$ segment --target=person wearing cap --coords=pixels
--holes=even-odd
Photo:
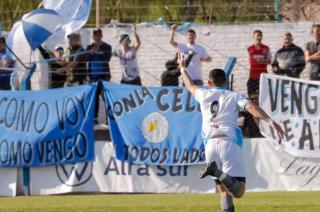
[[[141,41],[137,33],[136,28],[134,25],[133,29],[133,33],[136,40],[136,45],[134,46],[130,46],[131,42],[130,38],[128,34],[122,34],[120,37],[119,44],[120,42],[121,47],[115,51],[114,55],[118,57],[120,61],[120,63],[122,67],[122,77],[121,82],[122,84],[126,84],[141,85],[141,81],[137,60],[137,52],[139,49],[141,45]]]
[[[66,73],[60,73],[56,71],[62,68],[66,65],[66,63],[63,57],[64,57],[64,48],[60,46],[56,46],[53,53],[45,49],[45,48],[41,46],[38,48],[44,59],[54,59],[49,62],[49,65],[51,70],[50,79],[51,77],[50,84],[50,88],[60,88],[64,87],[66,80]]]
[[[6,50],[6,41],[4,37],[0,37],[0,90],[9,90],[11,89],[10,82],[10,77],[12,73],[12,70],[8,70],[4,68],[13,68],[14,64],[14,62],[7,53]],[[4,69],[1,69],[2,68]]]
[[[72,33],[67,36],[69,44],[69,56],[67,60],[66,65],[61,68],[60,67],[57,71],[58,74],[67,74],[67,84],[70,85],[76,84],[77,85],[81,85],[85,83],[87,76],[86,56],[87,57],[81,44],[80,34],[74,33]]]
[[[316,24],[313,24],[312,27],[311,31],[312,37],[312,41],[308,42],[305,47],[305,60],[310,63],[310,69],[309,76],[310,80],[315,80],[319,81],[320,79],[320,23]]]
[[[291,33],[289,32],[288,32],[284,34],[283,39],[283,47],[277,51],[273,60],[271,64],[273,69],[273,73],[280,75],[286,75],[290,77],[299,78],[300,74],[303,70],[305,67],[304,51],[293,43],[293,38]]]
[[[193,55],[190,63],[188,67],[187,66],[187,70],[191,78],[196,85],[201,86],[203,85],[202,72],[202,63],[205,62],[211,62],[212,60],[211,56],[208,53],[206,49],[202,46],[196,43],[196,34],[195,30],[191,29],[190,28],[187,32],[187,44],[184,44],[176,42],[174,36],[175,38],[175,34],[177,27],[178,26],[174,24],[171,28],[172,30],[170,42],[171,45],[177,49],[177,50],[185,55]]]
[[[103,35],[102,30],[99,28],[95,28],[97,29],[94,29],[92,37],[94,42],[86,48],[89,53],[88,56],[88,65],[89,67],[88,74],[90,82],[96,82],[100,80],[106,81],[110,81],[111,77],[110,69],[109,64],[112,54],[112,46],[102,41]],[[98,86],[96,98],[95,111],[95,122],[97,125],[98,121],[98,116],[100,100],[100,94],[102,94],[102,88],[100,83],[99,82]]]

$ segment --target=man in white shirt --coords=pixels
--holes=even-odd
[[[200,179],[209,176],[213,176],[218,186],[221,197],[220,203],[222,211],[230,212],[234,212],[233,197],[240,198],[245,194],[245,174],[242,150],[242,138],[237,125],[238,110],[246,110],[256,118],[260,119],[269,123],[272,128],[276,131],[280,139],[284,139],[285,135],[280,126],[276,123],[258,106],[240,94],[223,89],[226,82],[225,72],[220,69],[214,69],[210,71],[208,83],[209,88],[200,88],[193,83],[185,68],[183,55],[179,54],[178,62],[185,86],[200,104],[203,119],[202,128],[202,133],[205,143],[205,153],[207,165],[200,173]]]
[[[172,32],[170,42],[171,45],[178,49],[179,52],[185,54],[185,55],[190,54],[192,54],[192,58],[190,63],[188,67],[187,66],[187,71],[190,77],[194,84],[201,86],[203,85],[202,74],[202,62],[210,62],[213,60],[212,59],[208,54],[206,50],[202,45],[196,44],[196,33],[193,29],[189,29],[187,32],[187,44],[176,43],[175,38],[174,38],[177,27],[177,25],[172,25]]]

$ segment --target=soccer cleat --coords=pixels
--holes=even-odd
[[[200,170],[200,178],[204,178],[209,175],[215,177],[216,177],[215,174],[216,170],[218,169],[216,164],[214,161],[212,162],[211,163],[206,165],[206,167],[205,167]]]

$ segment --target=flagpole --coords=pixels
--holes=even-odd
[[[96,0],[96,26],[97,28],[100,27],[100,5],[101,1],[100,0]]]
[[[26,69],[28,69],[28,68],[21,60],[13,51],[7,44],[5,44],[6,48],[13,54],[18,61],[18,63],[19,61],[21,65]]]

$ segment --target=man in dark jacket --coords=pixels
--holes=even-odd
[[[176,55],[174,59],[167,61],[165,65],[167,70],[161,74],[161,86],[179,86],[179,77],[181,74],[180,70],[177,63],[178,53],[176,53]],[[189,51],[187,56],[185,60],[185,64],[187,68],[189,65],[194,54],[193,51]]]
[[[102,31],[100,28],[96,28],[93,32],[93,36],[92,37],[94,42],[86,48],[89,53],[88,57],[89,67],[89,71],[88,73],[90,82],[96,82],[100,80],[103,81],[110,81],[111,77],[110,69],[109,64],[112,54],[112,46],[102,41],[103,35]],[[100,82],[99,81],[97,91],[95,109],[95,123],[98,124],[98,118],[100,99],[100,94],[102,94],[102,87]]]
[[[299,78],[300,74],[303,70],[305,67],[306,63],[304,57],[304,53],[302,49],[294,44],[292,34],[288,32],[283,37],[283,47],[276,52],[274,59],[271,65],[272,65],[273,71],[275,74],[282,75],[286,75],[290,77]]]
[[[179,86],[179,76],[181,75],[180,70],[178,66],[177,59],[177,54],[176,57],[174,59],[167,61],[165,65],[167,70],[161,74],[161,86]]]

